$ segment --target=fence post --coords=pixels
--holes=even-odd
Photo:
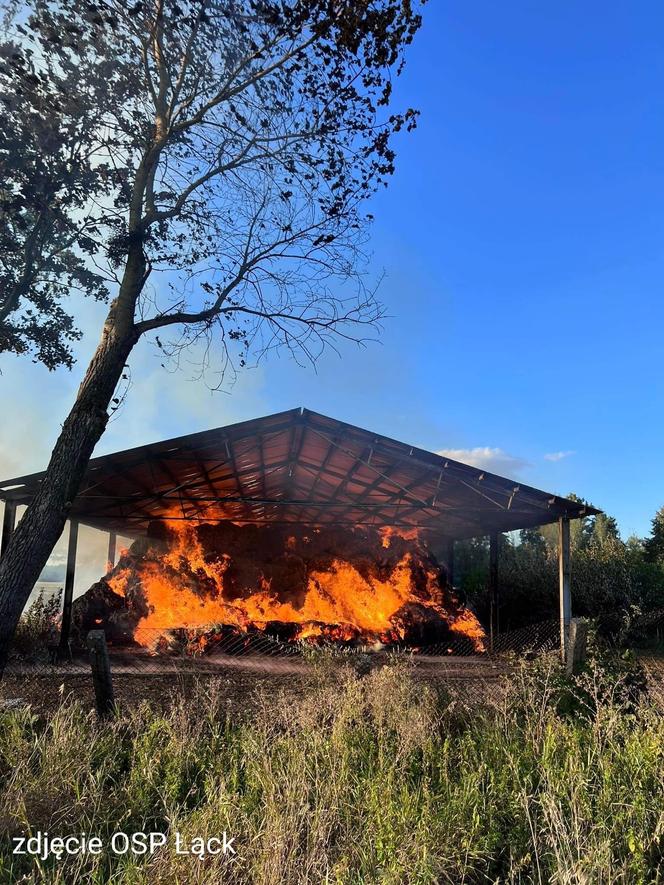
[[[88,633],[87,644],[90,654],[91,667],[97,712],[100,718],[106,718],[112,714],[114,706],[114,698],[110,664],[104,630],[93,630]]]
[[[588,626],[587,621],[581,618],[572,618],[569,625],[569,639],[567,663],[567,672],[571,674],[577,671],[582,666],[586,659],[586,651]]]

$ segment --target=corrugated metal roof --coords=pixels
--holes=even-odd
[[[579,503],[397,441],[300,407],[281,413],[139,447],[92,459],[69,515],[84,524],[133,536],[145,533],[151,521],[168,518],[206,521],[229,519],[239,522],[294,522],[322,526],[328,524],[388,526],[423,529],[438,537],[463,538],[546,524],[565,516],[572,518],[599,512]],[[39,473],[0,482],[0,498],[27,505],[45,474]]]

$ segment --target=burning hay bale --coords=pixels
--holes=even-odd
[[[482,649],[483,630],[474,615],[461,605],[449,586],[446,573],[422,542],[394,533],[364,527],[325,529],[277,525],[198,524],[173,522],[152,524],[148,538],[139,540],[122,555],[118,565],[74,604],[74,621],[81,634],[96,627],[105,629],[110,642],[134,641],[154,651],[168,652],[187,644],[199,650],[213,649],[230,631],[249,639],[257,633],[285,640],[333,641],[354,644],[389,644],[418,645],[464,639],[475,649]]]

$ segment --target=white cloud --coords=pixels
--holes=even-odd
[[[509,454],[499,447],[482,446],[468,449],[441,449],[436,454],[482,469],[502,475],[511,476],[516,476],[529,466],[529,462],[523,458]]]
[[[567,450],[565,451],[561,451],[550,453],[548,453],[543,456],[545,460],[553,462],[557,462],[575,454],[575,452],[571,450]]]

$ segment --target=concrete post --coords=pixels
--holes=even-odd
[[[569,629],[568,657],[566,664],[567,671],[570,675],[578,671],[582,666],[586,659],[588,625],[587,621],[581,618],[572,618],[570,622]]]

